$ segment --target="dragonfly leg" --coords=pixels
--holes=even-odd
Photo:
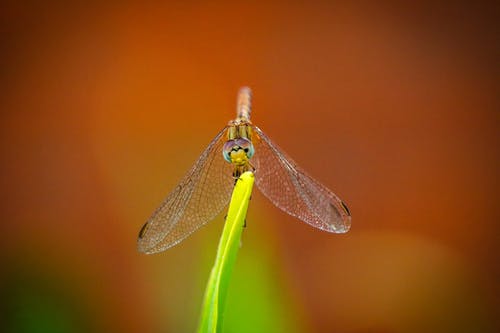
[[[255,173],[256,169],[250,162],[251,161],[248,161],[248,165],[250,166],[252,170],[251,171]]]

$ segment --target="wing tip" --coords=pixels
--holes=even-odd
[[[350,216],[346,216],[348,217],[344,219],[343,218],[342,223],[334,223],[326,225],[326,227],[321,229],[331,233],[341,234],[345,234],[346,233],[350,230],[351,226],[351,220]]]
[[[153,239],[150,237],[144,237],[144,233],[141,231],[145,228],[143,227],[140,232],[137,241],[137,251],[141,253],[148,254],[154,254],[162,252],[178,244],[188,236],[180,238],[175,241],[169,241],[171,242],[166,241],[166,237],[159,239]]]

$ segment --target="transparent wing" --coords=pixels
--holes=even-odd
[[[257,127],[253,125],[254,133],[252,140],[255,150],[255,154],[251,161],[255,168],[256,183],[261,192],[276,206],[285,212],[317,228],[330,232],[343,233],[349,231],[351,219],[350,213],[346,205],[331,191],[308,175],[290,158],[283,152]]]
[[[231,164],[226,162],[222,155],[222,148],[226,140],[225,135],[225,127],[211,142],[188,173],[184,177],[180,183],[166,198],[160,206],[152,215],[140,231],[138,241],[138,250],[147,253],[154,253],[162,251],[177,244],[197,229],[211,220],[228,204],[234,184]]]

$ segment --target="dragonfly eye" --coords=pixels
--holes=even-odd
[[[251,141],[245,138],[242,138],[235,140],[237,144],[246,154],[249,159],[254,155],[254,149],[253,145]]]
[[[227,162],[232,163],[231,152],[237,152],[240,150],[244,151],[247,158],[250,159],[254,154],[254,149],[253,145],[249,139],[243,138],[239,138],[237,139],[228,141],[224,144],[222,152],[224,158]]]

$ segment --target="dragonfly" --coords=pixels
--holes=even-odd
[[[243,87],[238,91],[236,119],[232,120],[219,132],[180,182],[155,211],[140,230],[138,240],[138,251],[149,254],[161,252],[179,243],[199,228],[212,220],[228,205],[235,182],[242,173],[250,170],[254,173],[256,186],[274,205],[286,213],[303,221],[316,228],[333,233],[344,233],[349,230],[351,223],[351,214],[347,206],[337,195],[305,172],[259,128],[250,121],[252,92],[249,87]]]

